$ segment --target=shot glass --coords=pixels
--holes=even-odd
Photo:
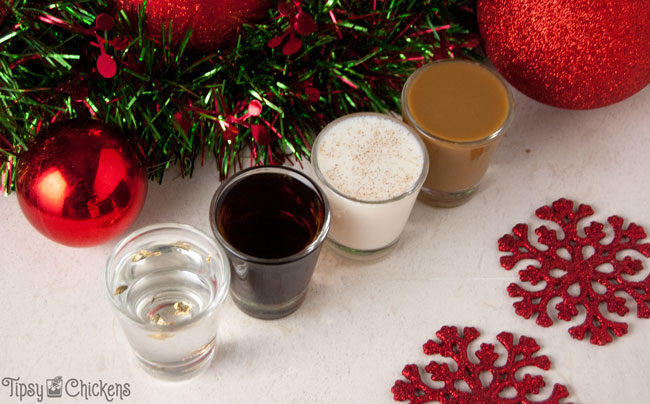
[[[215,192],[210,209],[210,220],[214,236],[226,251],[231,264],[231,281],[230,293],[237,306],[248,315],[263,319],[274,319],[286,316],[298,309],[305,297],[324,240],[328,232],[330,223],[330,210],[328,201],[317,184],[299,171],[287,167],[265,166],[246,169],[226,180]]]
[[[107,261],[106,274],[106,285],[109,297],[124,332],[139,361],[147,371],[156,376],[167,379],[184,379],[192,376],[209,364],[217,346],[219,320],[218,310],[227,294],[230,282],[230,267],[224,250],[208,235],[188,225],[168,223],[144,227],[127,236],[115,247]]]
[[[434,62],[421,67],[410,76],[403,88],[401,97],[403,119],[415,128],[424,141],[429,155],[429,171],[421,191],[421,199],[432,205],[442,207],[453,207],[468,201],[477,189],[487,170],[491,160],[512,120],[513,100],[509,89],[497,72],[477,62],[458,59],[449,59]]]
[[[424,144],[415,131],[401,121],[385,114],[362,112],[344,116],[328,124],[319,134],[312,148],[311,163],[317,180],[322,186],[330,202],[332,213],[332,225],[328,238],[334,249],[342,255],[356,259],[375,259],[386,255],[397,242],[407,222],[428,170],[428,156]]]

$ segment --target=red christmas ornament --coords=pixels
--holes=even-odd
[[[49,238],[64,245],[79,247],[96,245],[107,241],[119,235],[135,221],[144,203],[147,187],[146,173],[137,155],[116,129],[98,121],[77,119],[54,124],[36,138],[28,150],[20,156],[17,168],[17,193],[20,206],[26,217],[36,229]]]
[[[432,381],[444,382],[444,387],[438,388],[432,387],[422,381],[419,366],[412,364],[406,365],[402,372],[407,381],[397,380],[391,390],[395,401],[409,401],[413,404],[436,402],[452,404],[549,403],[559,403],[560,399],[568,397],[569,393],[564,385],[555,384],[549,398],[540,401],[532,399],[529,395],[537,395],[545,384],[543,377],[526,374],[520,379],[516,377],[516,372],[523,367],[528,366],[548,370],[552,362],[545,356],[534,356],[540,347],[532,337],[520,336],[518,344],[514,343],[513,334],[506,332],[498,334],[497,339],[507,350],[507,361],[502,367],[494,364],[500,356],[494,352],[494,345],[483,343],[475,354],[478,359],[478,364],[468,358],[468,345],[481,334],[474,328],[465,326],[462,337],[456,327],[444,326],[436,334],[440,342],[429,340],[423,346],[424,353],[428,355],[437,355],[453,359],[458,366],[453,372],[446,363],[430,362],[425,368]],[[500,395],[506,388],[514,388],[517,396],[506,398]],[[481,372],[489,372],[492,377],[490,382],[485,386],[480,377]],[[460,380],[469,387],[469,391],[460,391],[455,383]]]
[[[173,42],[177,43],[184,39],[187,30],[192,29],[193,33],[189,44],[199,50],[210,51],[217,48],[233,38],[243,23],[258,21],[267,15],[269,9],[272,5],[271,0],[146,0],[146,19],[148,32],[154,39],[161,39],[163,35],[163,25],[167,31],[171,22]],[[131,18],[137,19],[139,9],[143,4],[144,0],[111,0],[117,9],[126,11]]]
[[[632,297],[637,306],[637,317],[650,318],[650,274],[642,280],[634,281],[627,279],[643,270],[642,262],[624,253],[632,250],[650,258],[650,243],[639,243],[647,237],[643,228],[633,223],[623,228],[623,219],[614,215],[607,219],[615,234],[609,243],[602,243],[606,236],[603,231],[604,225],[595,221],[579,230],[578,222],[594,213],[590,206],[581,204],[574,212],[572,200],[559,199],[550,206],[544,206],[535,211],[538,218],[558,223],[564,234],[559,238],[555,230],[542,226],[535,230],[539,243],[547,247],[539,250],[528,240],[528,226],[520,223],[513,228],[514,235],[504,235],[499,241],[499,250],[511,254],[501,257],[501,266],[510,271],[520,260],[534,260],[538,262],[519,271],[520,280],[535,285],[543,281],[547,285],[541,290],[529,291],[514,283],[509,285],[508,292],[511,297],[522,297],[514,305],[516,313],[528,319],[532,314],[537,313],[536,323],[546,328],[554,323],[548,313],[548,304],[551,299],[560,297],[561,301],[555,305],[560,319],[568,321],[579,314],[577,306],[583,306],[587,312],[582,324],[569,328],[569,334],[574,338],[582,340],[587,332],[591,333],[590,342],[597,345],[604,345],[612,341],[612,332],[619,337],[627,333],[627,324],[608,319],[600,310],[601,304],[609,312],[623,316],[629,312],[625,297],[617,296],[616,292],[623,292]],[[579,292],[569,291],[571,286],[579,286]],[[566,253],[570,258],[562,258]],[[558,270],[561,274],[556,276]]]
[[[512,85],[525,94],[541,102],[558,107],[572,109],[585,109],[596,108],[619,102],[644,88],[650,81],[650,9],[647,1],[629,0],[479,0],[477,11],[479,28],[486,53],[496,68]]]

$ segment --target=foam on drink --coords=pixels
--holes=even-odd
[[[413,187],[421,172],[424,158],[420,145],[410,130],[394,120],[377,115],[358,115],[339,122],[319,135],[323,137],[319,144],[318,157],[319,167],[324,177],[335,190],[348,197],[364,201],[381,201],[391,199],[403,194]]]
[[[339,118],[323,129],[315,142],[311,160],[317,176],[330,202],[332,220],[328,238],[344,250],[355,253],[368,254],[385,250],[397,241],[406,223],[428,168],[428,158],[424,145],[416,133],[403,122],[385,115],[374,113],[359,113]]]

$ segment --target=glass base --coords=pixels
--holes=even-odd
[[[345,246],[329,238],[327,240],[327,244],[330,248],[332,250],[343,257],[361,261],[372,261],[381,259],[388,255],[394,248],[397,244],[399,238],[388,245],[379,249],[369,250],[359,250]]]
[[[304,300],[307,292],[307,288],[297,296],[290,300],[284,303],[272,305],[267,305],[251,302],[241,298],[230,289],[230,294],[238,308],[245,313],[251,316],[259,319],[268,320],[278,319],[290,315],[298,309]]]
[[[463,204],[469,200],[473,196],[479,185],[478,183],[476,185],[467,189],[455,192],[448,192],[431,189],[423,186],[418,196],[419,200],[429,205],[445,208],[455,207]]]
[[[209,367],[209,365],[216,351],[216,336],[209,343],[199,350],[197,354],[189,360],[178,363],[161,363],[148,360],[144,358],[136,353],[136,358],[143,369],[148,373],[158,378],[173,381],[182,381],[196,376]]]

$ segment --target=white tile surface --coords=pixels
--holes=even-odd
[[[418,202],[397,248],[388,258],[370,265],[348,261],[324,249],[304,305],[288,318],[266,322],[245,316],[228,298],[222,312],[222,347],[209,371],[187,382],[172,383],[155,380],[136,367],[104,292],[103,267],[113,242],[89,249],[73,249],[53,243],[33,230],[21,213],[14,195],[0,199],[0,228],[2,232],[0,271],[0,378],[19,376],[24,383],[44,383],[45,379],[59,375],[91,382],[130,383],[132,394],[123,401],[136,403],[191,402],[240,403],[391,403],[390,389],[406,363],[427,364],[430,358],[422,353],[421,345],[443,325],[476,326],[481,332],[480,342],[496,342],[495,335],[504,330],[534,337],[553,362],[550,372],[533,371],[544,376],[548,384],[565,383],[571,394],[569,401],[583,403],[646,403],[650,394],[647,374],[650,369],[650,320],[637,319],[635,307],[625,319],[629,324],[629,334],[602,348],[570,338],[567,332],[570,324],[563,321],[545,329],[516,315],[505,289],[517,276],[500,268],[497,240],[519,222],[540,224],[533,215],[535,209],[562,196],[594,206],[594,220],[602,221],[614,213],[650,229],[650,87],[616,105],[592,111],[569,111],[548,107],[515,92],[516,116],[509,134],[502,143],[480,191],[468,204],[452,209],[435,209]],[[132,229],[157,222],[175,221],[189,223],[209,233],[208,206],[218,180],[212,165],[199,168],[192,179],[182,179],[169,172],[163,185],[151,183],[145,208]],[[18,402],[0,383],[0,403]],[[650,260],[644,259],[645,275],[650,271]],[[76,401],[68,397],[59,402]]]

